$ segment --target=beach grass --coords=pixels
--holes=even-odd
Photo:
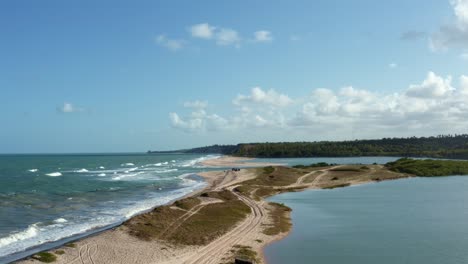
[[[180,208],[185,210],[189,210],[196,206],[200,204],[201,202],[198,198],[194,197],[189,197],[175,202],[174,205]]]
[[[272,224],[263,230],[264,234],[272,236],[282,233],[288,232],[292,226],[289,215],[292,209],[282,204],[271,202],[269,204],[269,214],[272,220]]]
[[[188,245],[204,245],[210,242],[229,231],[235,224],[245,218],[250,212],[250,208],[241,201],[230,191],[224,190],[224,191],[204,193],[200,196],[220,199],[223,202],[211,204],[207,204],[197,212],[190,216],[184,219],[185,211],[178,209],[171,209],[172,206],[182,207],[190,209],[199,204],[200,200],[197,198],[187,198],[168,206],[161,206],[148,213],[137,216],[124,223],[128,233],[143,240],[163,239],[171,242],[175,244]]]
[[[57,257],[52,253],[48,252],[41,252],[32,256],[32,258],[41,262],[47,263],[51,263],[56,261]]]
[[[185,223],[175,230],[168,240],[176,244],[191,245],[205,245],[229,231],[232,227],[247,216],[250,212],[250,208],[241,201],[239,200],[230,200],[222,203],[210,204],[205,207],[185,221]]]

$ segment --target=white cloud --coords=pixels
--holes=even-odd
[[[275,90],[271,89],[267,91],[262,90],[260,87],[253,87],[250,95],[239,95],[232,101],[236,105],[240,105],[245,102],[250,103],[269,105],[273,106],[282,107],[286,106],[292,103],[292,99],[291,99],[286,95],[278,93]]]
[[[392,63],[388,64],[388,67],[392,69],[394,69],[398,67],[398,64],[396,63]]]
[[[461,48],[468,48],[468,0],[451,0],[450,3],[452,6],[455,16],[456,21],[451,24],[441,26],[437,32],[433,33],[430,39],[430,48],[434,51],[442,51],[452,47]]]
[[[171,39],[162,34],[160,35],[158,35],[155,40],[157,44],[167,48],[172,51],[176,51],[182,49],[184,46],[185,42],[184,40],[176,39]]]
[[[198,38],[206,39],[210,39],[213,37],[216,27],[212,26],[207,23],[199,23],[201,24],[196,24],[190,27],[189,30],[192,36]]]
[[[85,110],[82,108],[77,107],[70,103],[66,102],[62,105],[63,106],[57,107],[57,111],[62,113],[66,113],[81,112]]]
[[[237,30],[230,28],[210,25],[209,23],[199,23],[201,24],[196,24],[189,27],[188,30],[193,38],[199,38],[209,40],[213,40],[217,45],[224,46],[232,46],[239,47],[246,41]],[[270,42],[273,40],[272,33],[267,30],[258,30],[253,33],[254,37],[250,42]]]
[[[413,97],[428,98],[441,97],[446,95],[455,89],[451,85],[451,80],[452,80],[451,76],[446,77],[445,79],[437,75],[433,72],[429,72],[426,79],[422,83],[418,85],[410,85],[406,93],[408,96]]]
[[[254,32],[254,41],[257,42],[271,42],[273,39],[271,32],[266,30],[261,30]]]
[[[190,132],[210,132],[223,130],[241,135],[261,133],[263,135],[279,134],[277,140],[308,139],[315,135],[315,139],[331,138],[350,138],[352,134],[359,138],[374,137],[425,135],[431,135],[443,133],[459,133],[466,132],[468,121],[466,114],[468,110],[468,76],[461,75],[455,89],[451,83],[452,77],[442,77],[430,71],[424,80],[417,84],[410,85],[396,93],[379,93],[349,86],[336,90],[321,88],[313,90],[309,95],[294,99],[274,90],[264,90],[258,87],[253,88],[248,95],[239,95],[233,99],[231,109],[228,107],[222,110],[230,114],[223,116],[213,113],[208,113],[205,109],[206,103],[191,103],[186,105],[192,110],[182,118],[179,114],[171,113],[170,118],[173,127]]]
[[[224,28],[220,28],[218,32],[217,30],[216,37],[216,43],[219,45],[227,46],[228,45],[234,45],[238,46],[240,44],[241,38],[238,32],[232,29]]]

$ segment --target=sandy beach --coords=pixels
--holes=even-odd
[[[290,222],[289,211],[281,211],[282,216],[275,213],[278,209],[277,205],[266,202],[264,198],[278,193],[308,189],[344,187],[351,185],[390,179],[402,178],[408,176],[386,171],[383,166],[375,165],[367,167],[361,172],[356,172],[357,166],[349,169],[342,165],[318,168],[298,169],[283,167],[272,167],[260,169],[254,168],[247,169],[205,172],[200,174],[208,184],[206,188],[190,195],[200,203],[186,210],[172,204],[166,209],[180,214],[158,235],[158,239],[145,240],[132,235],[131,225],[124,224],[120,226],[49,251],[57,256],[55,263],[142,263],[163,263],[167,264],[186,263],[232,263],[235,252],[241,247],[255,253],[258,263],[265,263],[262,250],[267,244],[285,237],[290,230]],[[203,210],[211,206],[225,202],[221,199],[209,196],[199,195],[208,192],[219,193],[226,192],[249,207],[250,213],[226,232],[204,245],[190,246],[172,243],[166,238],[189,222],[192,217],[196,217]],[[223,157],[204,164],[211,164],[224,164],[242,164],[246,159]],[[150,212],[132,218],[129,222],[147,221],[154,212]],[[36,259],[28,258],[18,263],[39,263]],[[276,228],[276,225],[282,225],[281,229],[268,233],[267,229]],[[283,219],[278,223],[279,218]]]
[[[163,240],[145,241],[130,235],[127,229],[124,225],[102,232],[49,251],[57,256],[57,260],[53,263],[123,263],[163,263],[167,264],[186,263],[220,263],[223,258],[227,257],[231,254],[230,250],[236,245],[241,244],[260,252],[263,246],[286,235],[274,236],[268,236],[262,233],[263,226],[272,224],[267,212],[269,205],[264,201],[258,201],[237,195],[239,199],[248,205],[252,211],[250,215],[227,233],[205,246],[188,246],[174,245]],[[232,190],[236,184],[256,177],[255,171],[243,169],[236,172],[230,170],[205,172],[197,174],[206,180],[209,186],[202,190],[189,194],[185,198],[207,191],[218,191],[226,188]],[[254,163],[244,164],[247,159],[232,157],[223,157],[216,159],[204,161],[203,165],[216,167],[220,166],[245,167],[273,165],[266,163]],[[181,221],[196,213],[203,206],[212,203],[208,198],[201,202],[200,207],[189,211],[181,217]],[[27,258],[16,263],[42,263],[35,259]]]
[[[240,168],[247,167],[253,167],[272,166],[276,166],[283,165],[285,164],[278,163],[256,162],[252,162],[253,158],[238,157],[230,156],[221,156],[221,157],[213,159],[206,160],[201,162],[202,165],[212,167],[242,167]]]

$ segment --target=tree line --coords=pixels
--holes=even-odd
[[[253,143],[245,143],[234,145],[215,145],[177,151],[184,153],[194,153],[203,154],[214,153],[246,157],[273,158],[316,157],[338,157],[361,156],[389,156],[412,157],[426,157],[460,159],[468,159],[468,134],[460,135],[442,135],[430,137],[386,138],[370,140],[334,141],[297,142]]]

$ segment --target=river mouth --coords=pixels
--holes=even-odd
[[[468,176],[453,176],[436,178],[412,178],[350,187],[331,190],[318,190],[281,194],[268,199],[275,202],[283,203],[292,208],[293,229],[288,237],[266,247],[264,252],[269,263],[321,263],[326,264],[353,263],[428,263],[432,264],[445,263],[449,264],[468,263],[468,254],[465,249],[468,245],[468,194]]]

